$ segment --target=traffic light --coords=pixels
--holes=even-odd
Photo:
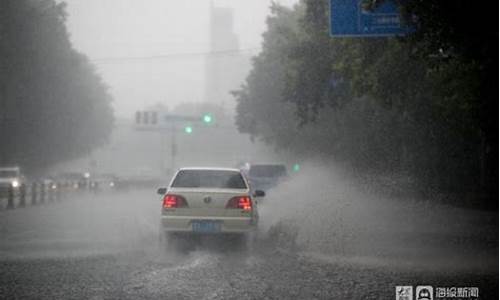
[[[203,121],[205,124],[209,124],[213,122],[213,118],[211,114],[209,113],[207,113],[203,115]]]
[[[193,132],[193,128],[190,126],[186,126],[184,129],[185,133],[190,134]]]
[[[143,111],[142,119],[144,124],[148,124],[149,122],[149,112],[147,111]]]
[[[156,111],[136,111],[135,116],[135,121],[137,125],[157,125],[158,123],[158,112]]]
[[[293,165],[292,168],[293,171],[296,172],[300,171],[300,165],[297,163]]]
[[[156,111],[152,111],[151,114],[151,123],[152,125],[156,125],[158,121],[158,115]]]
[[[136,120],[136,124],[140,124],[141,122],[141,113],[140,111],[136,111],[135,120]]]

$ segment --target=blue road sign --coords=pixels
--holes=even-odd
[[[413,28],[407,25],[402,22],[397,4],[391,0],[386,0],[374,10],[370,11],[363,8],[363,0],[330,0],[330,33],[332,37],[368,37],[387,36],[404,35],[412,32]]]

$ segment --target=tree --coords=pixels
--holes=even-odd
[[[280,148],[286,148],[304,155],[325,155],[349,163],[354,169],[407,175],[418,184],[419,189],[426,192],[441,191],[449,193],[484,195],[492,202],[477,202],[476,205],[495,204],[497,169],[491,164],[496,154],[496,109],[491,112],[498,104],[496,85],[492,81],[496,48],[490,41],[474,36],[476,29],[464,34],[479,44],[477,50],[469,40],[464,44],[459,31],[463,27],[458,19],[471,7],[463,1],[407,1],[402,12],[417,21],[415,34],[404,38],[357,38],[331,39],[328,32],[328,1],[303,0],[291,10],[275,4],[268,20],[268,29],[264,36],[263,51],[254,59],[253,68],[243,87],[234,93],[238,102],[238,124],[240,129]]]
[[[64,2],[58,4],[52,0],[6,0],[0,2],[0,137],[2,141],[2,147],[0,151],[0,164],[15,164],[31,171],[37,171],[60,161],[77,157],[104,143],[112,130],[113,122],[113,113],[111,107],[111,98],[106,87],[86,57],[72,48],[65,25],[66,17]]]

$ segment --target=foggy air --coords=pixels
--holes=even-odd
[[[0,275],[0,299],[386,299],[409,300],[456,299],[498,299],[498,46],[497,34],[484,36],[485,28],[496,28],[497,3],[480,4],[468,1],[262,0],[138,1],[126,0],[1,0],[0,5]]]

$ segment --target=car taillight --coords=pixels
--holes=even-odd
[[[166,208],[179,208],[186,207],[188,206],[186,201],[182,196],[170,194],[166,194],[163,199],[163,207]]]
[[[252,201],[250,197],[246,196],[237,196],[239,197],[234,197],[229,200],[226,206],[226,208],[237,209],[242,209],[245,211],[251,211],[252,209]]]

